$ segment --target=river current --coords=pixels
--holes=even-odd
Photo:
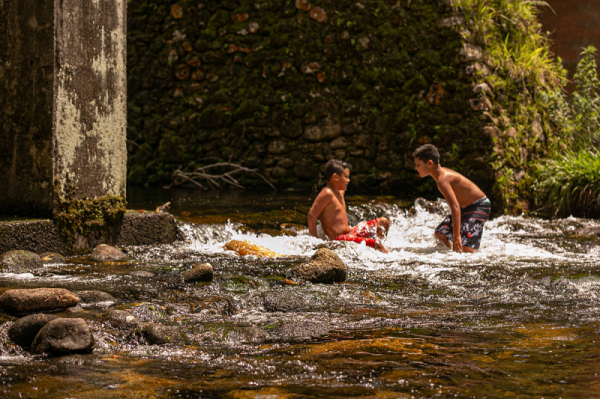
[[[171,245],[124,248],[131,260],[123,263],[93,263],[85,257],[68,259],[67,263],[47,266],[42,274],[0,274],[0,289],[44,287],[107,291],[117,302],[89,306],[82,304],[58,314],[62,317],[82,317],[89,323],[97,342],[93,353],[52,358],[33,356],[11,342],[6,331],[17,318],[0,315],[0,393],[6,397],[114,398],[311,398],[540,397],[600,397],[600,380],[597,375],[600,352],[600,297],[600,239],[586,232],[600,227],[599,221],[574,218],[547,220],[526,217],[498,216],[486,224],[481,249],[474,254],[458,254],[437,246],[432,233],[447,211],[445,202],[404,201],[389,197],[350,196],[348,202],[352,221],[386,215],[392,224],[385,243],[389,255],[352,243],[329,243],[349,269],[346,283],[325,285],[296,282],[288,271],[311,256],[323,242],[308,235],[306,217],[312,195],[205,194],[182,192],[130,195],[130,207],[151,209],[169,199],[179,220],[183,239]],[[136,330],[124,331],[113,328],[104,318],[112,308],[127,311],[141,323],[177,326],[188,339],[188,345],[149,345]],[[230,240],[243,240],[262,246],[282,255],[272,259],[240,256],[222,248]],[[211,262],[216,273],[213,283],[184,283],[180,273],[201,262]]]

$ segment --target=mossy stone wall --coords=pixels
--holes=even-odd
[[[249,1],[245,0],[160,2],[147,0],[128,1],[128,115],[129,183],[139,185],[169,185],[171,173],[181,166],[203,165],[230,160],[259,170],[279,187],[309,188],[317,182],[324,163],[331,158],[343,159],[351,164],[353,190],[418,195],[435,193],[433,179],[420,179],[414,171],[412,151],[422,143],[433,143],[441,149],[443,165],[460,170],[491,196],[504,200],[509,190],[517,192],[511,206],[522,196],[515,185],[498,185],[499,169],[505,168],[504,140],[539,143],[519,151],[518,158],[544,152],[546,143],[538,137],[551,134],[543,112],[519,123],[527,128],[515,129],[504,104],[521,102],[522,93],[515,89],[495,94],[486,82],[495,72],[485,63],[485,48],[469,42],[470,35],[459,9],[444,0],[357,1],[337,0]],[[242,179],[248,187],[261,182]]]

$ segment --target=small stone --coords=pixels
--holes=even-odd
[[[277,155],[287,153],[289,150],[288,146],[286,142],[281,140],[275,140],[270,143],[269,144],[268,149],[268,153]]]
[[[177,51],[175,50],[170,50],[168,58],[168,61],[172,63],[173,62],[177,61],[178,57]]]
[[[186,282],[194,282],[196,281],[209,282],[213,281],[213,267],[209,263],[205,263],[196,266],[192,268],[192,270],[183,273],[183,277]]]
[[[454,16],[452,17],[446,18],[439,21],[438,26],[444,28],[446,28],[458,25],[463,25],[464,23],[464,18],[461,16]]]
[[[32,344],[31,348],[31,352],[37,354],[45,353],[52,355],[59,355],[73,353],[87,353],[93,351],[94,338],[87,324],[83,319],[79,318],[65,319],[67,318],[59,318],[49,322],[39,331]]]
[[[279,166],[285,169],[289,169],[293,168],[295,162],[294,161],[294,160],[288,158],[284,158],[278,162],[278,166]]]
[[[216,315],[230,316],[236,313],[236,308],[234,304],[231,299],[224,297],[219,297],[215,296],[213,297],[204,298],[195,309],[193,313],[206,313]]]
[[[23,250],[14,250],[3,253],[0,257],[0,270],[3,272],[19,273],[30,272],[43,268],[43,264],[41,258],[36,254],[32,252]]]
[[[345,135],[354,135],[361,132],[362,131],[362,127],[355,122],[352,123],[352,124],[344,126],[342,130]]]
[[[311,18],[319,23],[323,23],[327,21],[327,15],[326,11],[322,8],[317,6],[310,11],[310,18]]]
[[[176,4],[175,4],[171,6],[171,14],[174,19],[181,19],[182,17],[182,8],[180,5]]]
[[[39,288],[37,289],[13,289],[5,291],[0,297],[0,308],[5,312],[16,314],[30,313],[64,309],[74,306],[79,302],[79,297],[73,293],[65,289],[53,288]]]
[[[244,12],[245,13],[234,14],[231,16],[231,20],[234,22],[242,22],[246,21],[249,17],[249,14]]]
[[[468,43],[464,43],[462,48],[458,54],[462,55],[464,60],[467,61],[476,61],[481,59],[483,54],[483,52],[481,48],[477,46]]]
[[[248,35],[248,31],[244,28],[237,32],[238,36],[239,35],[245,36]]]
[[[181,33],[179,30],[175,30],[172,35],[173,39],[172,42],[177,43],[175,42],[179,42],[185,39],[186,35]]]
[[[509,137],[516,138],[518,134],[518,133],[515,127],[510,127],[505,133],[505,135]]]
[[[128,330],[135,329],[139,327],[139,321],[131,313],[121,310],[112,310],[103,317],[103,320],[107,322],[112,326],[120,330]]]
[[[277,167],[274,167],[271,173],[273,177],[277,178],[282,179],[286,177],[286,170],[279,166],[275,166]]]
[[[476,93],[483,93],[487,95],[492,95],[492,92],[488,84],[484,83],[479,83],[481,84],[477,84],[473,89],[473,92]]]
[[[93,251],[90,257],[92,261],[103,262],[110,262],[127,261],[127,255],[117,248],[104,244],[99,244]]]
[[[249,25],[249,32],[255,34],[253,33],[257,33],[259,29],[259,24],[256,22],[251,22]]]
[[[316,283],[321,283],[330,284],[336,282],[342,282],[346,280],[346,267],[339,257],[332,251],[326,248],[322,248],[317,250],[315,254],[311,257],[310,261],[292,269],[292,274],[300,278]]]
[[[142,335],[150,345],[161,345],[165,344],[182,345],[186,345],[187,341],[186,337],[179,331],[178,327],[172,326],[152,325],[148,325],[142,329]]]
[[[156,275],[155,274],[149,271],[134,271],[129,273],[130,276],[144,278],[152,278]]]
[[[311,5],[308,0],[296,0],[295,4],[296,8],[305,11],[309,11],[311,7]]]
[[[486,97],[484,96],[480,96],[480,97],[469,100],[472,110],[477,111],[488,111],[492,109],[492,104],[490,100]]]
[[[470,75],[482,75],[480,76],[485,77],[490,74],[490,70],[489,69],[486,65],[482,65],[478,63],[474,63],[476,64],[469,65],[465,67],[465,72]]]
[[[43,263],[48,264],[65,263],[66,261],[65,257],[62,255],[58,253],[50,252],[45,252],[39,255]]]
[[[111,295],[105,292],[92,290],[87,291],[79,291],[75,293],[80,299],[79,303],[82,308],[87,309],[104,309],[114,305],[116,303],[116,299]]]
[[[330,147],[334,150],[346,148],[348,145],[348,143],[345,137],[338,137],[338,138],[334,140],[330,143]]]
[[[30,347],[39,331],[49,322],[57,318],[59,316],[43,314],[34,314],[19,319],[8,329],[8,335],[13,342],[23,347]]]
[[[184,93],[182,89],[180,88],[176,88],[173,93],[173,96],[177,98],[182,97],[183,97]]]
[[[324,335],[329,332],[329,327],[323,322],[298,320],[300,321],[291,321],[285,322],[279,327],[274,329],[273,333],[279,336],[279,338],[285,341],[290,341],[306,340]]]
[[[485,135],[491,138],[493,138],[498,137],[500,132],[497,126],[485,126],[483,129]]]

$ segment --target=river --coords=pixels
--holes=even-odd
[[[349,269],[345,283],[328,285],[293,282],[288,271],[314,253],[323,242],[310,236],[303,225],[314,195],[290,192],[281,194],[244,192],[204,193],[194,191],[130,190],[130,209],[150,209],[171,200],[173,214],[180,218],[182,240],[170,245],[124,248],[131,260],[123,263],[94,263],[83,257],[46,267],[42,274],[0,274],[0,291],[10,288],[59,287],[71,290],[100,290],[112,294],[118,302],[96,307],[77,306],[58,314],[63,317],[84,317],[97,340],[93,353],[50,358],[31,355],[11,342],[6,333],[16,318],[0,314],[0,391],[5,397],[108,398],[362,398],[488,397],[600,397],[599,359],[600,355],[599,309],[600,269],[600,241],[597,236],[577,234],[583,228],[599,228],[599,221],[573,218],[550,220],[500,215],[486,224],[481,249],[474,254],[458,254],[436,246],[432,233],[448,206],[444,202],[408,201],[391,197],[349,196],[347,201],[354,220],[386,215],[393,224],[385,243],[389,255],[352,243],[338,243],[332,247]],[[148,345],[136,330],[120,331],[106,322],[105,315],[114,308],[130,312],[140,323],[178,326],[188,339],[188,345]],[[281,254],[278,258],[241,257],[222,248],[233,239],[249,241]],[[180,273],[203,261],[211,263],[216,273],[213,283],[184,283]]]

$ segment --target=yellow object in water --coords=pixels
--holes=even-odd
[[[228,250],[235,251],[241,256],[252,255],[259,257],[276,257],[280,255],[266,248],[244,241],[233,240],[226,244],[224,248]]]

